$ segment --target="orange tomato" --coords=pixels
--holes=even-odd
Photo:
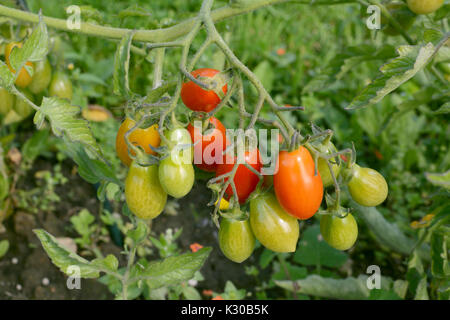
[[[15,82],[16,85],[23,88],[27,87],[31,82],[32,78],[31,76],[24,67],[22,68],[21,68]],[[9,58],[12,51],[14,47],[22,48],[22,43],[18,42],[11,42],[5,46],[5,57],[6,63],[11,72],[15,73],[16,71],[11,67]],[[27,60],[26,65],[29,66],[33,67],[33,63],[28,61]]]
[[[274,177],[274,187],[277,198],[282,207],[291,215],[301,220],[308,219],[316,213],[320,206],[323,196],[323,184],[319,172],[314,176],[315,167],[314,161],[309,151],[301,145],[298,149],[291,152],[285,151],[280,152],[277,160],[278,170]]]
[[[159,125],[155,124],[145,129],[138,128],[129,135],[129,139],[132,144],[139,146],[143,148],[147,154],[156,154],[152,149],[151,151],[150,145],[153,147],[159,147],[161,140],[158,131],[158,126]],[[129,130],[135,125],[135,121],[127,117],[122,123],[117,133],[116,140],[116,152],[121,161],[129,167],[132,161],[128,153],[128,148],[124,136],[128,130]],[[134,155],[134,151],[130,150],[131,154]]]

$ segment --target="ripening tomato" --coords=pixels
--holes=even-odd
[[[222,160],[222,153],[226,148],[227,144],[226,137],[226,129],[220,121],[214,117],[209,118],[209,122],[212,127],[204,132],[191,124],[188,125],[187,130],[189,131],[194,147],[194,164],[199,168],[205,171],[212,172],[216,171],[218,162]]]
[[[290,215],[281,207],[273,193],[267,192],[250,201],[250,224],[253,232],[256,238],[266,248],[276,252],[295,252],[299,236],[299,225],[298,220]]]
[[[158,126],[159,125],[155,124],[145,129],[138,128],[129,134],[129,138],[130,142],[135,145],[143,148],[147,154],[155,154],[155,152],[151,149],[149,145],[153,147],[158,147],[160,144],[160,137],[158,131]],[[124,136],[128,130],[130,130],[135,125],[135,121],[127,117],[122,123],[118,131],[116,138],[116,152],[121,161],[129,167],[132,161],[128,153],[128,148]],[[130,150],[131,154],[134,155],[134,151]]]
[[[60,98],[71,100],[73,95],[73,90],[72,83],[68,76],[65,73],[58,71],[54,73],[50,84],[49,91],[50,96],[56,96]]]
[[[190,109],[194,111],[209,112],[211,111],[220,103],[221,99],[213,90],[206,90],[202,88],[190,80],[182,85],[181,94],[181,98],[184,104]],[[190,73],[196,78],[202,77],[206,77],[211,78],[217,75],[220,71],[214,69],[206,68],[201,68]],[[223,94],[226,94],[227,90],[227,83],[222,88]]]
[[[222,252],[228,259],[237,263],[240,263],[246,260],[252,254],[255,244],[255,238],[253,234],[248,220],[242,221],[223,218],[220,224],[219,237],[219,245]]]
[[[139,219],[152,219],[158,216],[163,210],[167,201],[167,194],[161,186],[158,176],[158,165],[151,165],[147,167],[140,166],[140,165],[133,161],[128,172],[125,183],[125,194],[126,202],[131,212],[133,212]]]
[[[170,195],[175,198],[180,198],[184,196],[189,193],[193,186],[195,177],[193,165],[190,163],[174,162],[170,156],[160,161],[158,170],[160,183],[165,191]]]
[[[445,0],[407,0],[407,3],[410,10],[417,14],[428,14],[433,12],[437,10],[443,5],[444,1]]]
[[[323,185],[319,171],[315,176],[315,168],[314,161],[309,151],[305,147],[301,146],[292,152],[286,151],[280,151],[277,161],[278,171],[274,176],[274,187],[277,198],[280,204],[288,213],[297,218],[303,220],[310,218],[316,213],[320,206],[323,196]]]
[[[22,67],[15,81],[15,84],[20,87],[23,88],[27,87],[30,83],[32,79],[32,78],[29,72],[24,68],[26,67]],[[5,57],[6,63],[9,69],[14,73],[17,72],[11,67],[10,62],[10,55],[14,47],[22,48],[22,43],[20,42],[11,42],[5,46]],[[24,64],[27,66],[33,67],[33,63],[29,61],[28,61]]]
[[[358,229],[357,224],[354,218],[351,214],[347,214],[347,216],[343,218],[329,214],[321,217],[320,224],[320,229],[322,236],[327,243],[332,247],[339,250],[347,250],[351,248],[356,241],[358,234]]]
[[[182,127],[177,127],[166,131],[165,134],[166,139],[172,144],[170,152],[169,157],[172,157],[172,162],[179,163],[192,164],[193,158],[194,157],[193,146],[187,147],[188,145],[192,145],[191,137],[189,131]],[[163,139],[160,145],[164,147],[165,143]]]
[[[6,89],[0,87],[0,115],[6,115],[12,108],[14,104],[14,95],[10,94]]]
[[[248,168],[243,163],[239,164],[233,180],[236,187],[237,195],[240,203],[243,204],[255,189],[259,181],[259,176]],[[254,148],[252,151],[245,151],[243,160],[258,172],[260,172],[262,166],[260,154],[258,148]],[[216,177],[227,173],[233,170],[234,165],[238,158],[234,157],[231,161],[227,161],[227,156],[223,155],[223,163],[218,165],[216,173]],[[233,190],[231,184],[226,189],[224,197],[228,200],[233,196]],[[224,180],[227,181],[228,177]]]
[[[49,85],[52,77],[52,71],[51,66],[47,58],[40,61],[35,63],[35,67],[34,72],[31,83],[29,84],[28,88],[33,94],[37,94],[41,92],[46,89]]]
[[[388,192],[388,186],[385,179],[380,173],[373,169],[361,167],[356,164],[353,167],[352,178],[348,184],[348,188],[352,199],[362,206],[370,207],[379,205],[386,199]]]

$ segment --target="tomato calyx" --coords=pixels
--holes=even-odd
[[[348,214],[352,213],[350,208],[345,208],[340,205],[340,201],[339,197],[335,197],[337,198],[335,199],[327,193],[325,196],[326,203],[327,205],[327,209],[325,210],[319,210],[318,214],[323,215],[332,215],[341,218],[345,218]]]

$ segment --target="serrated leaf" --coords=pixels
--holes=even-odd
[[[367,282],[368,276],[361,275],[357,278],[352,277],[348,277],[344,279],[336,279],[323,277],[316,275],[311,275],[303,279],[295,281],[286,280],[280,281],[275,279],[275,284],[287,290],[292,291],[294,290],[294,283],[297,283],[296,292],[313,296],[318,297],[336,299],[351,299],[358,300],[369,299],[370,291],[367,286]],[[387,290],[391,287],[392,282],[389,278],[381,277],[381,288]]]
[[[403,46],[398,48],[399,57],[395,58],[391,60],[380,68],[381,74],[366,87],[357,95],[346,109],[355,109],[365,107],[376,103],[380,101],[388,94],[393,91],[402,84],[413,77],[418,72],[424,68],[431,60],[436,50],[435,46],[431,43],[429,43],[424,46]]]
[[[347,253],[335,249],[331,247],[324,241],[320,235],[320,231],[319,226],[312,226],[305,231],[294,256],[294,261],[303,265],[310,265],[314,266],[321,265],[329,267],[340,267],[347,261],[348,257]]]
[[[57,136],[61,137],[63,136],[72,142],[77,142],[81,143],[89,154],[95,157],[101,157],[102,152],[93,136],[88,124],[90,123],[82,118],[77,117],[81,112],[81,108],[76,106],[72,106],[67,100],[56,97],[52,97],[50,98],[44,97],[39,112],[43,114],[49,120],[53,133]],[[38,120],[36,114],[34,121],[37,125]]]
[[[11,53],[10,58],[11,67],[15,70],[20,70],[24,66],[27,61],[34,62],[44,59],[48,52],[49,44],[49,39],[46,25],[43,21],[40,15],[39,22],[36,26],[28,39],[24,43],[22,48],[14,47]]]
[[[34,232],[38,237],[44,249],[54,265],[58,267],[64,274],[69,274],[68,269],[73,266],[77,266],[80,271],[80,277],[85,278],[98,278],[101,270],[101,268],[97,266],[91,264],[89,261],[61,246],[53,236],[44,230],[40,229],[35,229]]]
[[[9,241],[5,239],[5,240],[0,241],[0,258],[2,258],[7,252],[9,248]]]
[[[118,46],[115,54],[114,69],[113,77],[114,91],[115,94],[128,98],[130,97],[131,91],[130,93],[128,74],[129,70],[130,52],[131,45],[133,36],[134,36],[134,31],[128,33],[123,37]]]
[[[135,278],[137,280],[143,280],[146,282],[150,289],[155,289],[174,284],[191,279],[194,275],[196,271],[200,269],[211,252],[211,248],[203,248],[194,253],[186,253],[181,255],[169,257],[161,261],[151,263],[143,270],[138,273]]]
[[[443,35],[441,31],[434,29],[426,29],[423,34],[423,38],[426,43],[430,42],[434,43],[439,41],[442,37]]]
[[[450,189],[450,170],[446,171],[448,172],[440,173],[425,173],[425,176],[428,181],[434,185],[443,187],[446,189]]]

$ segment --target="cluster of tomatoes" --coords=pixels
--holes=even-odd
[[[71,100],[73,92],[72,83],[66,74],[61,71],[57,71],[52,74],[52,67],[47,58],[37,62],[27,61],[25,65],[33,69],[32,76],[25,67],[21,68],[16,76],[15,83],[21,93],[34,103],[45,94],[47,96],[55,96]],[[5,89],[0,87],[0,114],[11,121],[23,119],[30,115],[33,111],[32,107],[22,99],[17,98]],[[11,72],[17,73],[11,66],[10,61],[10,56],[13,49],[22,47],[22,42],[10,42],[5,47],[4,54],[6,63]]]
[[[272,176],[260,176],[262,165],[258,148],[246,148],[243,159],[235,168],[238,158],[234,155],[227,157],[229,143],[227,139],[224,125],[215,116],[204,120],[210,130],[203,131],[191,123],[185,128],[177,124],[164,131],[165,139],[160,138],[157,124],[144,128],[138,128],[135,121],[127,117],[120,127],[116,139],[117,154],[124,164],[130,166],[125,185],[125,196],[129,209],[138,217],[144,219],[153,219],[163,211],[168,195],[178,198],[185,196],[192,188],[194,181],[194,172],[192,162],[195,154],[200,156],[201,161],[196,161],[195,165],[202,170],[213,172],[224,189],[230,173],[234,173],[233,183],[228,183],[219,209],[226,211],[229,206],[228,200],[236,194],[238,204],[244,205],[249,202],[249,214],[224,214],[220,220],[219,243],[223,254],[232,261],[240,263],[247,259],[252,253],[256,239],[265,247],[276,252],[295,252],[300,232],[298,220],[310,219],[319,209],[323,200],[324,188],[335,184],[326,159],[318,158],[318,170],[315,170],[315,162],[309,149],[301,145],[291,150],[280,150],[277,159],[278,171]],[[342,171],[340,163],[330,162],[335,178],[343,171],[350,194],[357,203],[366,206],[375,206],[383,202],[387,196],[388,188],[383,176],[373,169],[359,167],[357,164],[349,165]],[[326,214],[321,219],[321,232],[325,240],[332,246],[340,250],[346,250],[352,247],[356,240],[358,231],[355,219],[349,213],[344,216],[336,214]],[[191,80],[182,85],[181,97],[184,104],[201,116],[217,107],[221,100],[216,91],[204,89]],[[128,131],[128,142],[149,154],[157,156],[156,148],[165,145],[167,151],[158,163],[143,167],[129,157],[136,154],[129,147],[125,138]],[[216,82],[224,95],[227,91],[227,86],[223,84],[220,71],[211,69],[199,69],[191,73],[196,79],[209,83]],[[221,151],[222,161],[207,162],[202,156],[208,148],[212,149],[212,156],[216,152]],[[330,141],[328,148],[329,153],[335,150]]]

